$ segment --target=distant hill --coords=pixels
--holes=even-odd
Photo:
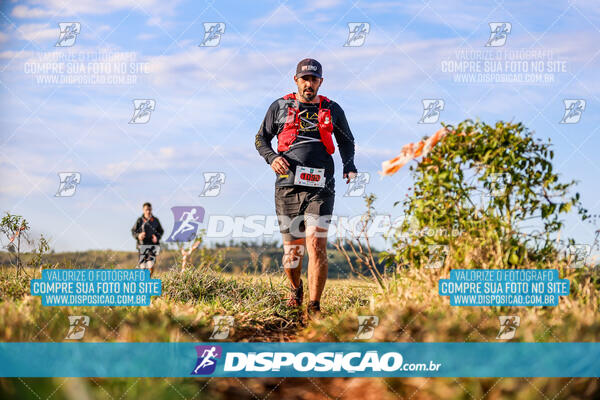
[[[249,245],[245,245],[232,247],[224,246],[204,250],[204,260],[200,248],[196,250],[191,259],[192,265],[200,265],[203,261],[210,263],[212,266],[227,272],[241,272],[256,273],[281,271],[282,247]],[[137,252],[105,250],[87,250],[89,251],[51,253],[43,256],[43,263],[58,268],[134,268],[137,264]],[[328,249],[329,265],[328,277],[333,278],[346,278],[352,275],[347,261],[343,254],[333,247]],[[181,256],[178,251],[162,249],[156,269],[160,271],[166,271],[172,268],[179,269],[181,265]],[[9,252],[0,252],[0,266],[5,267],[10,266]],[[307,265],[307,257],[305,256],[303,262],[303,270],[306,271]],[[25,253],[24,258],[26,264],[31,258],[31,255]],[[356,257],[352,254],[351,259],[356,268]],[[215,259],[222,254],[222,261],[218,263]]]

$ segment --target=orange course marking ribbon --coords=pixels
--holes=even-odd
[[[403,146],[399,155],[389,160],[382,162],[382,170],[378,173],[383,176],[393,175],[394,174],[407,163],[411,160],[421,156],[425,157],[433,148],[449,131],[445,128],[441,128],[430,137],[415,143],[409,143]]]

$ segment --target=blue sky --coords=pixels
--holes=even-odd
[[[555,145],[556,165],[564,180],[577,179],[584,204],[592,214],[600,214],[598,174],[600,84],[597,77],[599,58],[600,9],[591,1],[555,1],[542,6],[515,1],[495,2],[344,2],[340,1],[260,2],[107,1],[101,5],[91,1],[4,1],[0,16],[0,43],[1,161],[0,209],[25,216],[38,234],[47,234],[56,250],[114,249],[129,250],[135,247],[129,231],[144,201],[151,201],[167,232],[172,229],[172,206],[201,205],[209,215],[239,215],[274,214],[272,171],[254,150],[254,136],[271,101],[295,89],[292,78],[297,61],[308,56],[322,62],[325,80],[320,92],[339,103],[344,109],[357,142],[357,168],[372,175],[367,191],[378,195],[377,208],[381,213],[402,214],[392,203],[403,198],[411,184],[408,168],[382,180],[376,175],[383,161],[396,155],[403,145],[434,132],[440,124],[418,124],[423,111],[422,100],[440,98],[446,102],[439,121],[454,123],[474,117],[490,123],[500,119],[522,121],[541,138],[550,138]],[[527,50],[546,51],[567,70],[552,73],[552,82],[543,84],[455,83],[454,74],[443,70],[442,63],[455,60],[459,49],[491,52]],[[141,63],[147,68],[132,85],[55,84],[39,81],[41,73],[31,73],[31,65],[53,64],[52,57],[74,57],[111,52],[110,63]],[[342,197],[346,186],[341,179],[341,161],[335,152],[337,187],[335,214],[352,216],[364,211],[361,198]],[[80,171],[82,181],[73,197],[56,197],[59,171]],[[198,197],[204,186],[203,172],[224,171],[227,179],[218,197]],[[157,105],[147,124],[128,124],[133,114],[133,99],[154,99]],[[586,108],[577,124],[558,124],[564,113],[563,99],[585,99]],[[513,26],[503,47],[484,48],[490,35],[489,22],[508,22]],[[564,234],[591,243],[597,225],[579,222],[569,216]],[[73,47],[56,47],[60,22],[80,22],[81,30]],[[344,47],[350,22],[369,22],[370,30],[362,47]],[[226,28],[217,47],[201,47],[205,22],[224,22]]]

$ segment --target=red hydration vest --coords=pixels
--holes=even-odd
[[[283,152],[288,150],[290,146],[297,138],[299,126],[299,105],[294,92],[283,96],[283,100],[295,100],[295,107],[288,107],[288,112],[285,124],[282,130],[278,135],[278,151]],[[324,96],[319,95],[318,125],[321,141],[329,154],[334,154],[335,148],[332,137],[333,126],[330,109],[320,107],[323,101],[331,101]]]

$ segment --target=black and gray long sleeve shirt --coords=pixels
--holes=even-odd
[[[158,244],[164,232],[159,220],[153,216],[147,221],[143,215],[137,219],[134,225],[131,230],[132,235],[135,239],[138,245],[149,245]],[[146,234],[142,242],[139,241],[138,236],[141,232],[145,232]],[[152,235],[156,236],[158,240],[156,244],[152,240]]]
[[[326,150],[325,146],[320,140],[320,134],[318,128],[318,103],[305,103],[299,102],[299,125],[298,136],[286,152],[275,152],[270,142],[281,132],[284,127],[289,107],[294,107],[294,100],[286,100],[279,98],[271,104],[255,138],[255,146],[259,153],[265,160],[270,165],[277,156],[284,156],[290,164],[290,170],[288,176],[277,175],[275,186],[294,186],[294,173],[297,165],[316,168],[323,168],[325,172],[326,183],[325,188],[333,192],[335,187],[334,174],[334,164],[333,157]],[[330,109],[333,126],[333,134],[337,142],[343,165],[343,173],[357,172],[354,162],[355,147],[353,136],[342,108],[334,101],[324,102],[321,107]]]

